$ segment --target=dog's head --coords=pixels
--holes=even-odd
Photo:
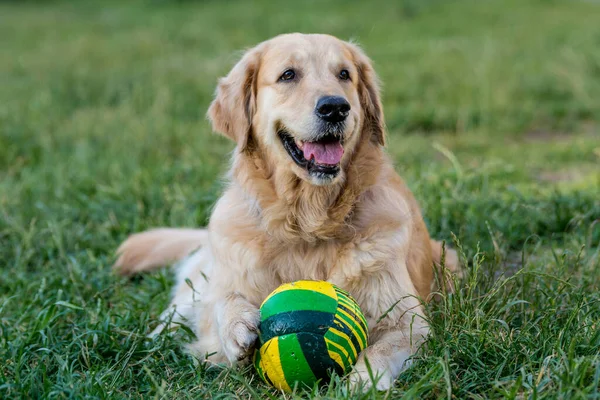
[[[211,105],[208,114],[214,129],[235,140],[240,153],[261,149],[272,169],[287,168],[300,178],[317,185],[327,185],[343,179],[344,168],[349,162],[361,138],[378,145],[384,145],[383,118],[377,79],[369,60],[357,46],[326,35],[287,34],[276,37],[249,50],[226,77],[220,80],[215,99]]]

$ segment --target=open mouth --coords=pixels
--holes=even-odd
[[[307,170],[309,174],[333,177],[339,173],[340,169],[340,163],[344,150],[339,136],[332,134],[328,134],[313,142],[305,141],[305,142],[294,139],[286,130],[280,130],[278,133],[284,147],[290,156],[298,166]]]

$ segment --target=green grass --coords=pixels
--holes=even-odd
[[[422,204],[431,233],[460,247],[467,272],[458,292],[428,307],[433,332],[427,346],[389,394],[368,393],[365,398],[600,398],[600,127],[600,4],[595,1],[308,1],[304,2],[172,1],[149,0],[140,2],[3,2],[0,11],[0,398],[278,398],[280,394],[260,383],[253,372],[203,367],[182,351],[180,343],[190,338],[184,331],[149,342],[145,337],[168,302],[172,279],[167,269],[131,281],[111,275],[114,249],[128,234],[154,226],[197,226],[204,225],[220,189],[232,143],[212,133],[204,117],[218,77],[226,73],[243,49],[278,33],[291,31],[324,32],[358,40],[372,57],[384,83],[384,102],[389,132],[389,153]],[[351,396],[344,381],[312,394],[328,398]]]

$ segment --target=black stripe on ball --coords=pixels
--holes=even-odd
[[[328,329],[333,324],[334,314],[319,311],[305,310],[300,310],[276,314],[261,322],[260,327],[260,344],[265,343],[274,337],[303,332],[324,336]]]
[[[350,338],[353,345],[355,349],[357,354],[360,353],[362,347],[359,343],[357,339],[356,334],[346,325],[340,320],[338,321],[336,316],[336,322],[335,327],[339,330],[346,334]],[[353,312],[352,312],[340,304],[339,308],[343,309],[347,312],[356,320],[356,317]]]
[[[324,337],[317,337],[309,333],[297,333],[297,338],[303,353],[304,357],[311,369],[314,375],[317,379],[321,379],[323,383],[328,382],[330,375],[330,370],[334,370],[339,376],[343,376],[343,371],[339,365],[335,361],[330,358]]]
[[[340,303],[339,302],[338,307],[339,308],[347,312],[352,318],[358,324],[362,327],[365,334],[369,331],[368,330],[363,321],[362,318],[359,317],[354,310],[351,310],[346,306]]]

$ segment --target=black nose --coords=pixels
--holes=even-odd
[[[341,122],[347,117],[351,107],[347,100],[345,98],[338,96],[324,96],[318,100],[315,111],[320,118],[328,122]]]

